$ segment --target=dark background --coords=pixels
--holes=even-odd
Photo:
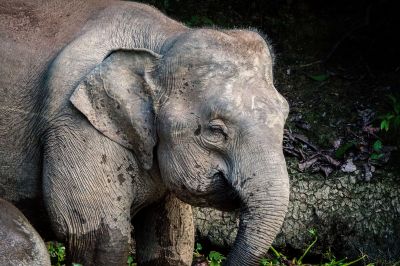
[[[210,26],[214,25],[225,28],[236,27],[243,28],[250,27],[258,29],[267,34],[275,45],[278,54],[287,53],[301,53],[303,57],[317,58],[326,61],[323,63],[340,63],[346,66],[374,74],[395,71],[400,67],[399,47],[400,23],[400,10],[396,1],[382,0],[338,0],[332,1],[310,0],[301,1],[291,0],[262,0],[254,1],[232,0],[205,0],[201,1],[165,0],[145,0],[144,2],[155,6],[171,17],[191,26]],[[299,58],[294,54],[290,57],[295,61]]]
[[[153,5],[171,17],[192,27],[250,28],[258,30],[267,36],[269,41],[273,45],[276,56],[275,75],[275,86],[288,100],[291,107],[291,114],[287,124],[287,128],[302,132],[314,143],[323,148],[331,148],[335,140],[353,141],[349,135],[349,131],[362,136],[364,142],[373,143],[377,138],[382,140],[384,145],[400,145],[400,130],[391,130],[387,132],[376,132],[376,137],[364,136],[366,132],[360,132],[365,125],[365,113],[370,113],[366,124],[378,129],[383,115],[393,111],[387,96],[392,94],[400,100],[400,16],[399,0],[337,0],[333,1],[313,0],[257,0],[253,1],[235,0],[205,0],[201,1],[165,0],[146,0],[142,2]],[[389,163],[396,164],[399,160],[395,151]],[[304,128],[295,127],[299,120],[308,127]]]

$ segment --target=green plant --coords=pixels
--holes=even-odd
[[[335,157],[339,159],[343,159],[345,154],[352,148],[357,145],[356,144],[355,141],[351,141],[342,145],[337,149],[335,153]]]
[[[311,244],[308,245],[308,246],[302,255],[297,261],[297,264],[302,265],[302,261],[304,258],[308,253],[313,246],[314,246],[318,239],[317,235],[317,231],[316,230],[312,228],[313,229],[309,229],[309,233],[314,239]],[[296,264],[296,260],[294,259],[295,264]]]
[[[325,73],[321,73],[323,74],[311,75],[308,76],[312,79],[312,80],[321,82],[325,81],[329,79],[329,74]]]
[[[138,264],[134,262],[136,261],[135,260],[133,256],[131,255],[129,255],[127,261],[127,265],[130,266],[135,266]]]
[[[386,113],[379,118],[381,119],[380,126],[381,130],[383,130],[387,132],[391,129],[395,130],[395,131],[399,129],[400,127],[400,100],[398,100],[395,96],[391,95],[386,96],[389,98],[390,102],[391,110]]]
[[[278,252],[275,248],[271,246],[270,250],[273,254],[274,258],[263,258],[259,261],[261,266],[282,266],[289,265],[296,266],[309,265],[302,262],[305,257],[316,243],[318,239],[317,232],[315,229],[311,229],[307,232],[313,237],[313,241],[309,244],[299,259],[295,258],[288,260],[282,253]],[[328,260],[328,262],[320,263],[321,266],[349,266],[354,264],[364,259],[367,255],[364,255],[350,262],[346,262],[347,257],[338,261],[329,249],[324,255],[324,259]],[[369,264],[366,266],[374,266],[374,264]]]
[[[210,251],[209,255],[208,256],[209,266],[220,266],[222,262],[223,261],[227,258],[226,257],[222,255],[222,254],[216,251]]]
[[[65,251],[65,247],[62,243],[56,242],[50,241],[52,242],[47,242],[47,247],[51,260],[52,265],[55,266],[60,266],[64,265],[65,261],[66,252]]]
[[[275,257],[275,258],[268,259],[266,258],[262,258],[260,261],[260,265],[262,266],[266,266],[281,265],[280,261],[282,258],[286,258],[282,254],[277,251],[271,245],[270,250],[274,253]]]
[[[370,156],[370,159],[375,160],[377,160],[383,157],[385,155],[382,152],[383,144],[381,140],[377,140],[373,143],[372,150],[373,148],[373,152]]]
[[[271,258],[262,258],[259,263],[260,266],[284,266],[288,265],[295,266],[299,266],[312,265],[310,264],[304,264],[303,260],[318,240],[317,230],[311,229],[307,231],[313,238],[313,240],[307,247],[299,259],[295,258],[288,260],[286,256],[281,253],[271,246],[269,251],[272,253]],[[209,266],[221,266],[223,261],[227,258],[217,251],[211,251],[205,260],[204,256],[200,253],[203,248],[200,243],[196,243],[196,246],[193,252],[194,258],[203,258],[203,261],[207,260]],[[330,249],[326,252],[325,252],[323,257],[326,262],[322,262],[317,265],[326,266],[349,266],[355,264],[360,261],[366,258],[368,255],[364,255],[350,262],[346,262],[347,258],[337,260],[333,254]],[[375,266],[371,263],[366,266]]]
[[[207,260],[209,266],[221,266],[223,261],[227,258],[220,253],[216,251],[210,251],[210,252],[206,259],[203,254],[200,253],[203,249],[202,245],[200,243],[196,243],[196,245],[193,253],[194,257],[195,258],[199,258],[202,260]]]
[[[196,245],[195,249],[193,253],[195,257],[200,257],[203,255],[199,253],[201,252],[200,251],[203,249],[201,244],[200,243],[196,243]]]
[[[385,142],[394,142],[395,145],[400,145],[400,99],[392,95],[388,95],[390,110],[383,115],[379,116],[380,122],[380,131],[384,133],[384,135],[381,135]],[[373,150],[370,156],[370,160],[378,160],[384,157],[383,148],[383,144],[382,140],[378,139],[373,143],[372,150]]]
[[[349,266],[358,262],[362,260],[367,256],[365,255],[364,255],[350,262],[345,262],[346,259],[336,260],[336,257],[332,254],[330,250],[324,254],[325,259],[326,259],[329,261],[320,265],[323,266]],[[366,266],[373,266],[375,265],[371,263]]]

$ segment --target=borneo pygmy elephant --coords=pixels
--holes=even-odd
[[[43,241],[37,232],[30,224],[23,214],[14,206],[10,203],[0,198],[0,265],[17,266],[50,266],[50,258],[45,245]]]
[[[226,265],[257,265],[280,228],[288,205],[289,185],[282,149],[283,126],[288,112],[288,104],[274,87],[272,70],[273,60],[268,44],[256,31],[244,30],[191,29],[166,17],[152,7],[131,2],[87,1],[51,1],[46,5],[34,6],[36,1],[11,2],[1,7],[11,9],[17,6],[31,10],[25,14],[37,24],[29,30],[17,28],[20,17],[8,10],[11,22],[0,27],[6,33],[1,35],[2,72],[0,78],[2,86],[0,124],[1,148],[1,180],[0,195],[16,202],[22,199],[42,197],[54,231],[59,238],[67,242],[72,260],[89,265],[124,265],[131,236],[131,218],[135,217],[141,232],[158,232],[154,228],[157,224],[147,218],[157,216],[167,220],[158,234],[178,231],[193,232],[190,210],[173,198],[195,206],[209,206],[225,210],[240,208],[240,228],[232,250],[226,261]],[[142,264],[190,264],[192,254],[170,241],[159,241],[154,249],[160,251],[153,257],[138,254]],[[151,204],[161,199],[176,202],[161,204],[164,211],[155,213]],[[155,246],[151,241],[139,240],[144,245]],[[193,245],[193,235],[184,242]],[[169,256],[179,258],[174,262],[168,261]]]

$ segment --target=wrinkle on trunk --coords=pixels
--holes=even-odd
[[[266,253],[269,247],[279,231],[282,225],[287,210],[289,199],[289,181],[285,162],[281,153],[274,153],[269,151],[261,154],[270,156],[259,156],[255,162],[247,162],[242,170],[248,171],[251,169],[257,169],[251,178],[247,178],[246,182],[242,182],[242,186],[236,188],[241,198],[241,206],[239,228],[232,250],[228,257],[225,265],[259,265],[260,260]],[[248,158],[254,158],[254,153]]]

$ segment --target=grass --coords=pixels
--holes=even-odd
[[[283,254],[279,252],[273,247],[271,246],[270,250],[273,255],[271,258],[265,258],[261,259],[260,264],[262,266],[296,266],[311,265],[309,264],[305,264],[303,260],[310,251],[315,244],[317,243],[318,239],[317,233],[315,229],[310,229],[309,232],[312,237],[313,237],[313,241],[309,244],[299,259],[295,257],[291,259],[289,259]],[[337,260],[335,256],[329,251],[325,253],[325,257],[326,261],[317,264],[323,266],[349,266],[357,263],[363,260],[368,256],[364,255],[354,260],[347,262],[347,258]],[[372,264],[367,264],[367,266],[374,266],[374,264],[370,263]]]
[[[261,266],[299,266],[312,265],[304,262],[304,260],[318,241],[317,231],[314,229],[310,229],[309,233],[312,238],[311,242],[307,247],[299,258],[294,257],[289,259],[289,257],[283,254],[271,246],[268,253],[268,257],[262,258],[259,264]],[[198,265],[221,266],[226,258],[225,256],[217,251],[210,251],[207,256],[202,253],[203,247],[200,243],[196,243],[193,253],[193,261],[197,261]],[[65,260],[67,255],[66,252],[65,247],[62,243],[50,241],[52,242],[47,242],[47,246],[51,259],[52,266],[65,266],[66,264]],[[362,261],[368,256],[364,255],[354,260],[347,261],[347,258],[341,259],[337,259],[329,249],[324,255],[324,261],[318,264],[313,265],[330,266],[348,266],[353,265]],[[127,259],[127,266],[135,266],[137,265],[133,256],[131,254]],[[72,266],[84,266],[80,264],[73,263]],[[366,266],[375,266],[371,263]],[[201,263],[208,263],[206,264],[199,264]]]
[[[309,253],[318,241],[317,231],[315,229],[311,229],[308,231],[312,238],[313,238],[311,243],[307,247],[299,258],[295,257],[290,259],[285,255],[278,251],[272,246],[270,248],[268,252],[269,256],[261,259],[259,265],[262,266],[299,266],[312,265],[308,263],[304,263],[304,260]],[[330,250],[324,254],[324,261],[318,264],[313,265],[329,266],[348,266],[353,265],[362,261],[368,256],[364,255],[356,259],[348,262],[346,258],[338,260],[332,253]],[[213,266],[222,266],[223,261],[225,260],[225,256],[215,251],[211,251],[208,256],[204,256],[201,252],[202,248],[201,244],[197,243],[194,252],[194,258],[202,257],[207,259],[208,265]],[[366,266],[375,266],[371,263]]]

